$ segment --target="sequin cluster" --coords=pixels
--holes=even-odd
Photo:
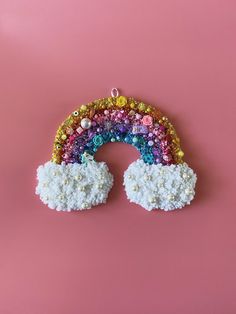
[[[86,160],[85,156],[93,156],[102,145],[109,142],[122,142],[130,144],[136,147],[139,151],[144,162],[148,164],[157,164],[168,165],[182,163],[183,153],[180,147],[180,142],[172,125],[166,117],[162,115],[159,110],[143,103],[137,101],[132,98],[127,98],[123,96],[104,98],[82,106],[78,110],[74,111],[58,129],[54,145],[53,156],[52,161],[60,164],[61,162],[70,163],[84,163]]]

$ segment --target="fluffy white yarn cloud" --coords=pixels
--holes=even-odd
[[[145,164],[142,160],[137,160],[131,164],[125,172],[124,177],[124,184],[128,199],[132,202],[140,205],[149,211],[156,208],[162,209],[166,211],[184,207],[185,205],[190,204],[191,200],[194,198],[195,192],[194,190],[197,178],[196,174],[193,171],[186,163],[176,165],[164,166],[160,164],[152,165]]]
[[[42,165],[37,168],[37,174],[38,184],[36,188],[36,194],[38,194],[43,203],[48,205],[51,208],[60,211],[65,211],[89,209],[93,206],[103,203],[105,203],[109,192],[113,184],[113,177],[110,173],[107,166],[104,162],[100,162],[90,161],[85,164],[56,164],[50,161]]]

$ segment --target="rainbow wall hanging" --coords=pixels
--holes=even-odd
[[[166,117],[156,108],[136,100],[131,97],[120,96],[118,90],[113,88],[111,97],[99,99],[79,107],[63,122],[57,131],[53,149],[52,159],[37,169],[38,184],[36,188],[36,192],[44,204],[59,211],[65,211],[89,209],[93,206],[106,202],[110,190],[113,184],[113,178],[105,162],[95,162],[94,155],[100,146],[109,142],[122,142],[135,146],[140,153],[140,159],[132,163],[124,173],[124,185],[127,196],[130,201],[140,205],[149,211],[158,208],[166,211],[181,208],[190,203],[195,194],[196,175],[183,159],[184,154],[180,147],[180,141],[173,126]]]

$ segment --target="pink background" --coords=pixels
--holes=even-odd
[[[156,313],[209,314],[236,313],[235,285],[236,281],[236,241],[235,162],[236,42],[236,2],[232,0],[136,0],[62,0],[0,0],[0,43],[1,167],[0,252],[0,314],[111,314]],[[199,177],[196,200],[187,208],[169,213],[159,211],[149,212],[127,201],[122,185],[123,172],[139,155],[130,145],[114,143],[104,146],[97,154],[97,159],[106,161],[115,177],[115,183],[107,204],[90,211],[75,213],[58,213],[45,207],[34,194],[36,167],[50,158],[53,139],[58,125],[78,105],[110,94],[110,88],[119,87],[125,94],[159,106],[173,122],[180,136],[187,161],[196,171]]]

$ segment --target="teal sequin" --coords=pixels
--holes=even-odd
[[[93,142],[95,146],[99,146],[103,145],[104,141],[102,136],[100,135],[96,135],[95,137],[94,135]]]
[[[143,161],[148,164],[153,164],[154,162],[154,158],[152,154],[147,154],[149,153],[142,155]]]

